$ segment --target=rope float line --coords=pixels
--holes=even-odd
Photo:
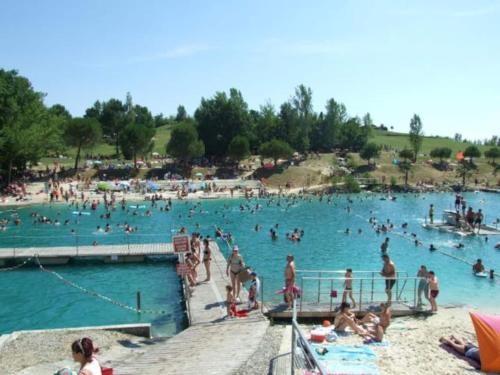
[[[120,302],[112,299],[97,292],[89,290],[65,278],[55,271],[44,268],[39,259],[38,254],[34,256],[39,267],[42,272],[50,273],[57,278],[62,282],[67,285],[72,287],[88,295],[95,297],[119,307],[124,309],[138,313],[145,313],[158,315],[167,313],[167,311],[163,310],[138,309]]]
[[[18,265],[12,267],[2,268],[1,267],[0,272],[4,272],[11,271],[18,269],[22,267],[31,261],[32,257],[31,257],[27,259],[22,263]]]

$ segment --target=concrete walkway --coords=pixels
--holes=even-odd
[[[248,318],[238,318],[226,319],[225,296],[225,286],[230,283],[226,274],[226,262],[217,245],[212,242],[212,280],[206,283],[202,283],[194,289],[190,302],[191,326],[177,335],[165,341],[154,341],[140,345],[135,349],[127,360],[120,363],[111,363],[115,375],[122,375],[143,374],[147,375],[174,374],[214,374],[221,375],[234,373],[248,360],[257,349],[264,338],[269,322],[259,311],[253,311]],[[206,277],[204,268],[202,264],[199,268],[198,279],[203,281]],[[239,307],[244,308],[245,304]]]

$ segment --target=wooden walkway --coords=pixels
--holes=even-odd
[[[309,303],[304,303],[300,306],[297,302],[297,318],[309,318],[318,319],[331,318],[335,317],[340,306],[340,303],[335,303],[333,306],[328,303]],[[279,304],[275,305],[271,304],[265,304],[265,312],[270,318],[281,319],[292,319],[292,310],[287,308],[287,304]],[[414,315],[420,312],[412,308],[405,304],[397,302],[393,302],[391,308],[393,317],[398,317]],[[363,303],[361,311],[358,307],[350,310],[358,315],[363,316],[368,312],[378,313],[380,310],[380,303],[386,301]]]
[[[225,286],[230,283],[226,274],[226,262],[216,243],[212,243],[212,280],[195,287],[190,300],[190,306],[191,326],[177,335],[165,341],[154,341],[137,348],[128,360],[115,364],[111,363],[115,375],[129,375],[142,374],[146,375],[181,374],[212,374],[222,375],[235,373],[252,355],[263,341],[269,322],[259,311],[253,311],[248,318],[236,318],[226,319],[225,294]],[[200,265],[198,278],[201,282],[206,277],[204,267]],[[246,302],[246,297],[242,292],[241,296]],[[240,305],[241,310],[245,305]]]
[[[170,243],[151,243],[149,244],[133,244],[111,245],[83,246],[41,247],[11,248],[0,248],[0,260],[8,260],[23,259],[33,257],[37,255],[41,258],[74,258],[97,257],[124,256],[155,256],[170,255],[174,254],[172,244]]]

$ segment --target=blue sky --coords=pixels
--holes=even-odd
[[[480,139],[500,133],[500,0],[456,1],[259,1],[151,1],[115,0],[73,1],[3,0],[0,4],[0,68],[15,69],[31,80],[36,90],[47,93],[46,104],[62,103],[75,115],[81,115],[96,100],[106,100],[112,97],[124,99],[127,92],[131,92],[135,102],[147,106],[155,113],[173,114],[178,104],[184,104],[191,114],[202,98],[232,87],[240,89],[252,109],[269,101],[277,107],[293,94],[294,87],[302,83],[313,89],[315,111],[322,110],[327,99],[332,97],[346,104],[350,116],[370,112],[375,122],[393,126],[396,130],[407,131],[410,118],[415,112],[421,116],[426,134],[453,135],[456,131],[471,139]]]

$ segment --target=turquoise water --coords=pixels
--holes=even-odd
[[[408,233],[414,233],[426,244],[433,243],[439,250],[473,261],[480,256],[486,267],[500,271],[500,251],[494,250],[494,244],[500,240],[499,236],[492,236],[487,244],[483,237],[466,238],[421,228],[430,203],[434,204],[437,219],[442,210],[451,208],[454,198],[453,194],[437,193],[422,195],[398,195],[397,201],[381,201],[381,195],[371,194],[334,197],[332,205],[318,199],[290,201],[281,200],[279,207],[276,200],[270,203],[266,200],[217,200],[174,202],[173,211],[167,213],[155,208],[151,217],[144,216],[145,209],[138,210],[139,215],[117,209],[109,220],[101,219],[102,207],[88,215],[77,216],[72,214],[73,209],[64,205],[26,207],[17,211],[23,223],[17,227],[10,223],[6,231],[0,233],[0,247],[88,245],[95,241],[99,243],[134,243],[169,242],[173,232],[185,225],[189,231],[199,230],[204,235],[214,236],[214,227],[219,226],[232,233],[246,262],[263,277],[265,299],[276,298],[275,291],[282,287],[286,253],[294,253],[298,269],[340,270],[350,266],[355,270],[380,270],[381,264],[379,247],[386,234],[377,235],[368,222],[369,216],[376,216],[380,223],[389,218],[397,228],[387,235],[390,239],[389,253],[400,271],[415,275],[421,263],[437,272],[441,285],[440,303],[467,303],[474,306],[500,307],[500,301],[493,297],[499,292],[497,280],[480,279],[473,276],[469,265],[436,252],[430,253],[425,246],[417,247],[402,235],[401,223],[408,222]],[[62,283],[51,275],[41,272],[34,267],[0,273],[0,289],[3,297],[0,306],[0,332],[25,329],[140,322],[152,321],[158,334],[174,334],[183,327],[183,317],[180,286],[172,263],[151,263],[124,265],[79,264],[53,268],[68,279],[124,303],[134,305],[136,289],[141,289],[144,308],[166,310],[165,314],[139,315],[85,294]],[[500,196],[486,193],[468,194],[464,196],[473,208],[482,208],[487,223],[493,222],[500,213]],[[30,213],[34,211],[60,221],[70,220],[69,225],[32,224]],[[301,243],[293,243],[285,238],[285,232],[291,232],[296,227],[305,231]],[[138,228],[137,234],[125,235],[122,228],[116,225],[126,223]],[[96,225],[104,227],[108,222],[113,226],[113,234],[96,233]],[[279,239],[272,242],[268,230],[278,224]],[[465,249],[453,249],[453,243],[464,242]],[[0,217],[11,217],[12,211],[4,210]],[[228,248],[220,241],[220,248],[227,254]],[[352,229],[350,235],[343,234],[346,228]],[[255,231],[256,224],[263,226],[259,232]],[[71,228],[78,232],[77,236],[70,233]],[[261,205],[260,209],[254,210],[257,203]],[[240,210],[240,205],[251,207]]]

